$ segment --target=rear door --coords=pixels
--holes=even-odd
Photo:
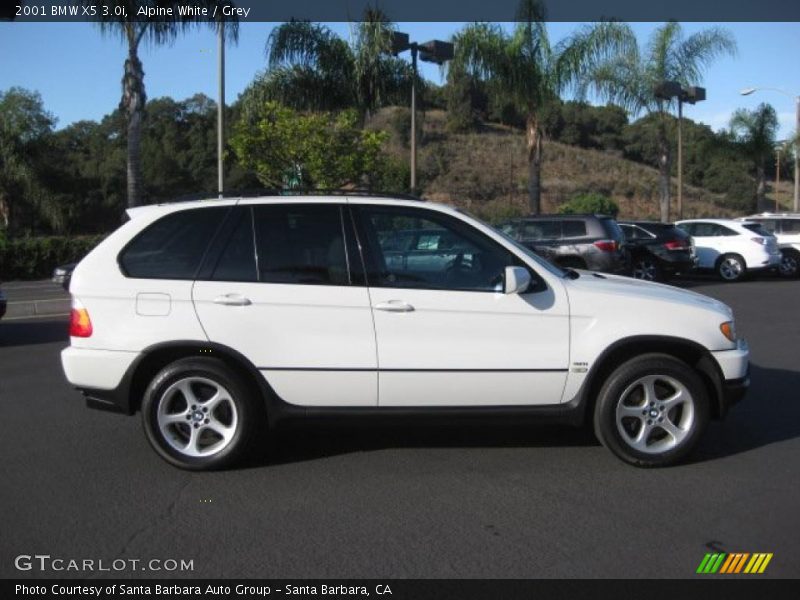
[[[284,204],[244,203],[236,208],[236,218],[226,230],[224,238],[209,255],[193,288],[193,297],[197,312],[209,340],[229,346],[246,356],[262,373],[279,396],[291,404],[325,406],[377,406],[377,362],[375,338],[368,293],[364,283],[363,269],[344,215],[346,205],[333,203],[312,203],[295,200]]]

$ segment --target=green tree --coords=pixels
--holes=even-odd
[[[767,209],[765,200],[766,188],[766,162],[773,158],[778,124],[777,114],[771,105],[763,103],[753,110],[739,109],[733,113],[730,123],[730,128],[743,150],[745,155],[750,159],[756,179],[756,203],[755,210]]]
[[[618,205],[605,195],[594,193],[578,194],[566,203],[561,205],[558,212],[561,214],[603,214],[612,216],[616,216],[619,211]]]
[[[139,57],[139,49],[142,43],[157,45],[170,44],[182,33],[193,27],[203,24],[197,17],[180,15],[177,7],[186,5],[179,0],[119,0],[116,4],[125,8],[125,17],[114,16],[112,12],[98,22],[102,33],[118,36],[127,46],[127,57],[124,64],[124,73],[122,81],[122,97],[120,105],[127,119],[127,206],[136,206],[142,203],[143,198],[142,189],[141,145],[142,125],[146,100],[143,66]],[[173,17],[160,16],[156,19],[145,19],[137,14],[140,8],[171,8]],[[234,21],[220,22],[210,24],[216,27],[226,27],[226,36],[235,40],[238,35],[238,23]],[[84,5],[96,6],[98,15],[103,15],[103,6],[107,4],[106,0],[83,0]],[[224,0],[198,0],[195,5],[208,7],[231,3]]]
[[[266,186],[281,189],[292,187],[300,189],[333,189],[351,185],[360,185],[382,175],[385,160],[380,148],[387,137],[386,133],[361,129],[358,125],[358,113],[354,110],[345,110],[337,114],[321,113],[301,114],[276,102],[266,102],[254,123],[241,122],[236,126],[231,145],[243,166],[253,170],[261,183]]]
[[[580,82],[578,89],[581,95],[590,87],[594,88],[600,95],[623,107],[635,116],[643,112],[656,115],[658,154],[657,164],[660,172],[660,211],[662,221],[669,221],[670,201],[670,179],[672,156],[670,149],[670,141],[673,120],[670,116],[676,101],[657,99],[653,92],[655,86],[664,81],[677,81],[685,87],[701,83],[703,72],[718,56],[735,54],[736,44],[731,34],[723,29],[715,27],[684,37],[680,24],[670,21],[654,31],[646,47],[641,49],[635,44],[626,45],[623,52],[610,56],[587,72]]]
[[[449,81],[458,86],[457,80],[465,76],[484,84],[496,101],[512,103],[524,116],[529,170],[529,207],[532,213],[539,213],[541,204],[542,124],[543,110],[557,99],[560,93],[576,83],[602,61],[630,52],[635,46],[635,39],[629,27],[618,23],[604,22],[583,27],[554,47],[550,43],[545,22],[544,6],[539,0],[522,0],[513,34],[507,34],[499,25],[482,23],[468,25],[454,36],[455,56],[449,69]]]
[[[361,21],[355,24],[351,44],[342,39],[326,26],[305,21],[290,21],[273,29],[267,41],[268,70],[256,81],[251,92],[256,102],[275,100],[298,110],[334,110],[355,107],[365,116],[379,106],[395,103],[408,97],[412,75],[408,63],[390,55],[393,26],[380,10],[367,8]]]
[[[0,224],[13,235],[24,229],[35,229],[40,219],[57,230],[61,220],[58,206],[44,183],[43,168],[49,141],[56,119],[45,110],[40,95],[22,88],[14,87],[0,94]]]

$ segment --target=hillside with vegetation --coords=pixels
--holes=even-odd
[[[527,164],[525,158],[525,139],[518,129],[502,124],[484,123],[475,131],[466,133],[453,133],[448,130],[445,110],[433,110],[425,113],[418,165],[421,191],[426,198],[462,207],[490,220],[528,213]],[[585,193],[599,193],[610,198],[620,209],[620,218],[641,219],[659,219],[658,170],[622,157],[620,153],[582,147],[545,139],[542,170],[542,212],[558,212],[559,208],[577,195]],[[728,205],[725,195],[690,185],[684,187],[684,217],[707,216],[733,216],[746,212]],[[388,107],[374,116],[367,126],[393,132],[387,148],[399,161],[407,158],[409,149],[407,140],[395,123],[408,111],[397,107]],[[677,194],[677,185],[673,179],[673,194]]]

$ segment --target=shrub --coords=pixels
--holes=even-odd
[[[96,235],[94,236],[56,236],[13,238],[0,245],[0,280],[27,279],[45,278],[50,276],[54,268],[59,265],[79,261],[105,237]]]
[[[571,200],[560,206],[558,212],[561,214],[577,214],[581,213],[598,214],[604,214],[612,216],[616,216],[619,211],[619,206],[606,196],[596,193],[586,193],[574,196]]]

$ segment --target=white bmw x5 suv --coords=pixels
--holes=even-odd
[[[61,355],[66,378],[85,395],[90,406],[131,414],[141,411],[146,437],[159,455],[177,467],[196,469],[226,468],[242,458],[267,430],[298,419],[338,417],[362,418],[522,419],[592,424],[599,440],[621,459],[639,466],[669,465],[685,457],[698,441],[709,419],[722,417],[749,385],[747,344],[737,337],[731,308],[713,299],[672,287],[586,271],[560,270],[480,221],[451,207],[407,199],[350,196],[267,197],[215,200],[142,207],[128,211],[131,219],[81,260],[72,277],[71,344]]]

